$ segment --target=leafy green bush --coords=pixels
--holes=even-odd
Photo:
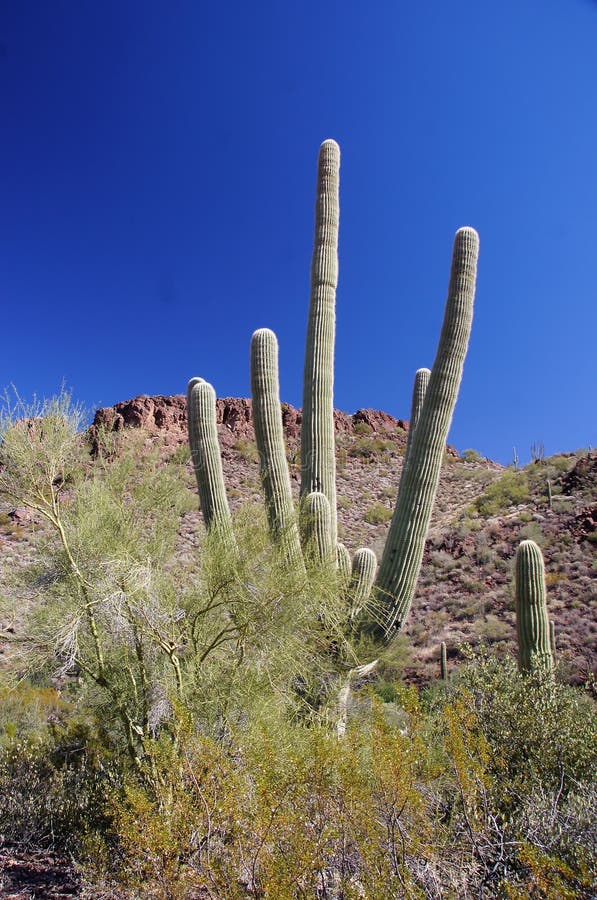
[[[352,444],[348,449],[348,455],[352,457],[375,458],[385,453],[395,450],[395,446],[392,441],[379,438],[361,437]]]
[[[482,461],[483,457],[475,450],[470,448],[463,451],[461,455],[462,460],[469,463],[478,462]]]
[[[382,524],[388,521],[392,518],[392,511],[382,503],[375,503],[369,507],[364,516],[364,520],[369,524],[375,525]]]
[[[486,518],[506,513],[510,507],[523,504],[530,499],[530,493],[526,473],[520,471],[506,470],[501,478],[488,486],[472,505],[472,509],[481,516]]]

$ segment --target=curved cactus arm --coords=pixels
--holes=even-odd
[[[479,243],[478,235],[473,228],[462,228],[456,233],[453,250],[452,267],[445,313],[436,357],[411,446],[407,465],[403,469],[397,500],[376,583],[377,590],[376,605],[381,605],[381,621],[373,623],[372,630],[378,638],[390,639],[403,625],[411,606],[424,550],[424,544],[437,488],[446,441],[457,397],[471,329]]]
[[[304,526],[303,530],[305,541],[305,548],[307,553],[315,562],[320,564],[329,562],[332,558],[331,521],[331,514],[330,507],[327,497],[321,492],[311,492],[305,498],[303,502],[302,514]]]
[[[252,335],[250,355],[252,406],[255,436],[260,462],[260,473],[264,490],[269,529],[273,540],[280,544],[287,559],[291,565],[304,567],[298,524],[293,504],[290,479],[285,449],[281,409],[279,397],[278,354],[278,343],[275,333],[268,329],[259,329]]]
[[[301,441],[302,474],[301,483],[301,498],[312,492],[324,492],[330,505],[332,542],[335,547],[337,540],[337,520],[335,472],[336,468],[333,399],[335,322],[335,303],[338,269],[339,181],[340,149],[334,140],[325,140],[319,152],[314,246],[311,269],[311,293],[305,357]]]
[[[200,498],[200,504],[206,527],[210,531],[217,528],[232,534],[232,523],[225,489],[217,430],[216,417],[216,399],[213,387],[201,379],[194,378],[190,381],[187,394],[188,402],[187,414],[189,441]]]
[[[547,610],[544,560],[540,549],[536,543],[530,540],[523,540],[517,550],[515,562],[515,592],[519,666],[521,672],[528,672],[538,668],[551,670],[554,664],[550,636],[550,628]]]
[[[347,586],[351,577],[351,559],[349,551],[343,543],[338,543],[336,547],[336,556],[338,575],[341,585]]]
[[[422,368],[417,370],[414,381],[410,415],[408,436],[404,459],[403,468],[407,463],[414,436],[421,412],[431,373],[430,369]]]
[[[352,565],[351,581],[348,590],[348,601],[352,619],[357,615],[369,599],[374,581],[377,564],[376,554],[368,548],[362,548],[357,550],[353,558]]]

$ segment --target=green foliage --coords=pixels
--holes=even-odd
[[[111,827],[108,805],[111,788],[107,768],[111,763],[95,747],[96,739],[86,725],[76,722],[69,725],[35,728],[33,733],[4,740],[0,749],[0,831],[6,840],[34,849],[47,848],[84,854],[87,836],[96,831],[105,833]]]
[[[392,511],[382,503],[377,502],[371,505],[364,514],[364,519],[368,524],[377,525],[382,524],[388,521],[392,518]]]
[[[483,457],[476,450],[472,449],[465,449],[461,455],[462,460],[465,462],[474,463],[482,461]]]
[[[233,445],[234,451],[247,461],[253,463],[258,462],[259,456],[255,442],[244,438],[238,438]]]
[[[367,459],[374,459],[385,453],[391,452],[395,450],[395,446],[393,442],[389,440],[376,437],[361,437],[352,444],[348,450],[348,455],[352,457],[361,457]]]
[[[505,514],[511,507],[526,503],[531,498],[526,473],[509,469],[504,472],[501,478],[488,486],[472,505],[472,511],[485,518]]]

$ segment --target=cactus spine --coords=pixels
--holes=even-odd
[[[379,637],[391,638],[402,626],[410,609],[421,564],[426,534],[436,493],[446,440],[459,389],[472,321],[479,242],[477,232],[471,228],[462,228],[456,233],[453,250],[452,267],[444,319],[437,352],[419,419],[412,441],[408,461],[402,473],[397,501],[376,582],[377,594],[376,600],[383,608],[382,621],[374,625],[374,633]]]
[[[523,673],[539,668],[551,670],[554,662],[550,637],[550,627],[547,610],[544,560],[540,549],[536,543],[530,540],[523,540],[517,550],[515,564],[515,584],[516,618],[519,654],[519,668]]]
[[[303,414],[301,433],[301,455],[302,463],[301,498],[313,492],[322,492],[327,497],[330,508],[331,541],[334,548],[337,542],[337,524],[335,470],[335,450],[333,390],[335,325],[335,303],[338,269],[339,183],[340,149],[335,141],[328,140],[321,145],[318,162],[318,169],[314,248],[311,269],[311,292],[304,371]]]
[[[446,643],[442,641],[440,645],[440,676],[442,681],[446,681],[448,677],[447,652]]]
[[[252,406],[256,443],[259,454],[261,479],[263,484],[269,528],[273,540],[280,543],[289,563],[303,567],[303,562],[298,525],[295,514],[284,441],[282,417],[279,394],[278,359],[278,343],[274,332],[268,329],[260,329],[254,333],[251,342],[251,378]]]
[[[218,439],[216,419],[216,401],[214,389],[210,384],[198,378],[193,378],[189,383],[187,395],[188,407],[187,411],[189,442],[199,492],[200,504],[206,527],[210,531],[216,529],[232,534],[232,523],[225,490]]]

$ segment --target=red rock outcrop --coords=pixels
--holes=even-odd
[[[100,432],[117,433],[127,428],[143,429],[149,436],[161,436],[168,447],[173,449],[187,440],[186,398],[182,395],[166,396],[162,395],[148,396],[142,395],[106,408],[98,409],[89,431],[93,448],[97,453]],[[254,440],[251,399],[242,398],[223,398],[216,401],[216,412],[220,442],[224,450],[230,449],[239,439]],[[335,409],[334,416],[336,434],[352,435],[357,424],[366,424],[372,433],[404,443],[408,429],[408,422],[395,418],[381,411],[360,409],[352,416]],[[286,439],[291,446],[299,443],[302,418],[302,411],[282,402],[282,418]]]

